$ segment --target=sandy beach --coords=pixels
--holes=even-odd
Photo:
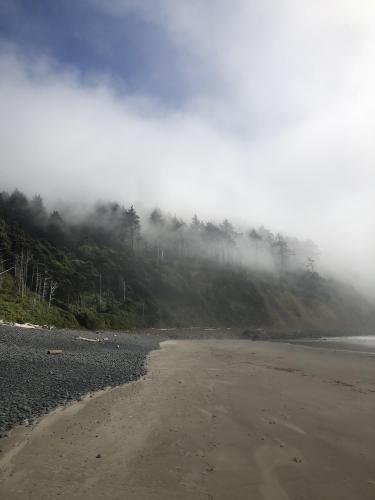
[[[54,411],[34,425],[15,429],[9,437],[0,441],[0,498],[6,500],[80,499],[175,500],[183,499],[348,500],[374,500],[375,493],[375,356],[288,344],[227,340],[165,341],[160,351],[153,351],[148,358],[148,375],[139,381],[100,393],[65,408]]]

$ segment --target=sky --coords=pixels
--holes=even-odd
[[[143,209],[156,207],[189,218],[196,212],[204,219],[228,217],[240,225],[266,225],[273,230],[316,241],[321,249],[321,262],[367,288],[375,285],[375,238],[374,234],[375,156],[375,2],[366,0],[149,0],[0,0],[0,170],[1,190],[18,188],[29,194],[39,193],[51,204],[63,201],[84,204],[99,199],[111,199]]]

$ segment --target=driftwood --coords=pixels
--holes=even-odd
[[[62,354],[63,352],[63,350],[61,349],[51,349],[47,351],[47,354],[53,355]]]
[[[93,339],[80,336],[76,337],[77,340],[81,340],[91,342],[99,342],[99,339]]]

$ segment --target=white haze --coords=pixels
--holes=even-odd
[[[205,81],[177,108],[143,95],[123,94],[107,74],[87,79],[76,70],[64,67],[40,54],[26,56],[19,48],[2,45],[0,55],[0,125],[1,183],[3,189],[19,188],[29,194],[40,193],[50,204],[62,199],[82,203],[100,199],[112,199],[144,209],[156,206],[187,218],[196,212],[204,219],[221,220],[228,216],[235,223],[254,225],[264,224],[273,230],[316,241],[322,250],[321,262],[366,288],[374,286],[375,266],[374,208],[375,174],[375,65],[375,6],[372,1],[319,0],[312,2],[234,0],[161,2],[92,1],[96,6],[118,17],[133,9],[163,29],[189,65],[187,78]]]

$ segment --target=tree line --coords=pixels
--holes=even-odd
[[[271,231],[263,226],[238,229],[227,219],[220,223],[202,220],[196,215],[188,222],[177,216],[163,213],[160,209],[156,209],[141,219],[134,206],[126,207],[116,202],[98,203],[85,213],[73,217],[56,210],[48,211],[40,194],[30,198],[18,190],[11,193],[4,192],[0,193],[0,279],[6,273],[13,274],[20,295],[24,295],[27,289],[34,293],[34,300],[50,305],[55,296],[70,301],[71,295],[81,305],[84,293],[90,291],[97,299],[99,310],[112,300],[123,302],[146,292],[140,289],[136,290],[135,265],[138,273],[142,273],[142,263],[152,261],[161,266],[175,261],[212,263],[222,266],[238,266],[281,273],[301,269],[311,273],[315,272],[318,249],[312,241],[303,241]],[[11,228],[11,239],[8,231],[2,230],[4,224]],[[32,249],[26,235],[33,240]],[[133,273],[133,280],[127,277]]]

